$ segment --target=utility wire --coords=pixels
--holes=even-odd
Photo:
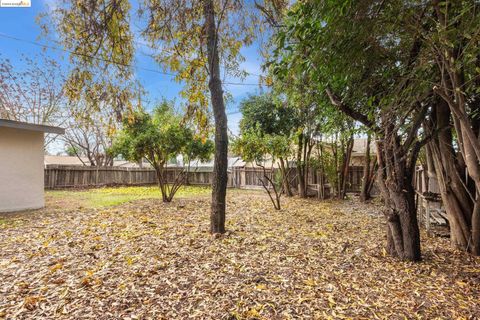
[[[129,67],[134,68],[141,70],[155,73],[172,77],[176,77],[176,75],[172,73],[164,72],[154,69],[136,66],[129,64],[118,62],[111,60],[85,54],[78,53],[67,49],[44,44],[34,41],[23,39],[5,34],[0,32],[0,37],[20,42],[22,42],[41,47],[45,49],[49,49],[66,52],[73,55],[85,57],[96,60],[125,67]],[[248,83],[234,82],[221,82],[225,85],[246,86],[259,86],[259,84]],[[202,82],[197,80],[194,82]]]

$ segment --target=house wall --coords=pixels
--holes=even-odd
[[[357,155],[358,156],[353,156],[351,157],[350,166],[364,166],[365,164],[365,159],[366,159],[364,155],[359,156]],[[373,158],[375,155],[372,156],[372,157]]]
[[[44,206],[44,176],[43,159],[44,155],[43,146],[44,137],[42,132],[0,127],[0,212],[4,212],[40,208]]]

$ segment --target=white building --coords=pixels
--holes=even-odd
[[[44,133],[64,134],[64,129],[56,127],[19,122],[10,120],[0,119],[0,212],[5,212],[40,208],[44,206]]]

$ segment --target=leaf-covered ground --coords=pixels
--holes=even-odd
[[[480,259],[450,249],[447,239],[423,237],[424,262],[418,263],[399,262],[384,255],[384,224],[374,205],[364,205],[355,201],[337,202],[318,202],[313,200],[285,199],[283,209],[278,212],[272,209],[263,193],[232,191],[228,200],[228,234],[217,238],[207,234],[209,222],[209,198],[204,196],[188,197],[167,205],[153,199],[143,199],[99,209],[68,203],[68,192],[61,203],[58,195],[49,195],[48,207],[44,210],[18,215],[2,215],[0,226],[0,318],[13,319],[329,319],[353,318],[358,319],[476,319],[480,314]]]

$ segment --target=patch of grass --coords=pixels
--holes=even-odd
[[[0,228],[4,229],[13,227],[17,226],[21,224],[21,220],[16,219],[7,217],[5,218],[0,217]]]
[[[146,199],[157,199],[161,200],[161,192],[157,186],[130,186],[128,187],[112,187],[92,189],[74,190],[62,190],[48,191],[46,192],[47,200],[57,201],[65,201],[67,205],[75,204],[87,208],[97,208],[114,206],[135,200]],[[182,186],[176,194],[174,199],[187,197],[208,195],[211,189],[207,187],[195,186]]]

